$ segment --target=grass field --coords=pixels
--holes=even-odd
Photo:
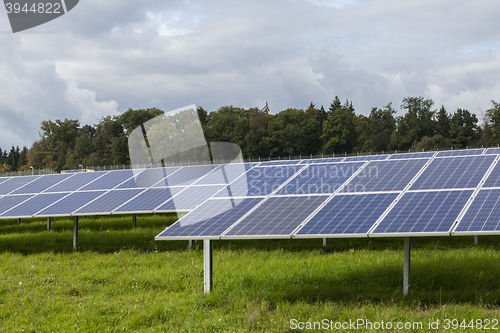
[[[153,237],[176,219],[171,216],[138,216],[138,229],[133,229],[131,216],[80,219],[79,250],[72,251],[72,219],[53,219],[51,232],[46,232],[46,219],[25,220],[19,226],[16,220],[0,220],[0,332],[116,332],[121,331],[154,332],[240,332],[255,331],[278,332],[316,331],[298,329],[299,325],[327,320],[336,332],[384,331],[388,332],[405,331],[498,331],[500,295],[500,237],[481,237],[481,244],[474,247],[472,237],[417,238],[413,240],[410,296],[402,296],[403,252],[403,239],[354,239],[330,240],[328,248],[324,249],[321,240],[214,241],[214,289],[210,295],[203,294],[203,259],[202,242],[197,242],[192,250],[188,249],[187,241],[155,242]],[[335,329],[335,325],[350,321],[365,320],[365,325],[356,329]],[[414,327],[397,330],[397,321]],[[428,325],[438,320],[440,329],[431,330]],[[384,320],[385,329],[375,329]],[[445,330],[446,318],[451,329]]]

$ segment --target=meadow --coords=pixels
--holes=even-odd
[[[80,218],[79,250],[72,250],[72,218],[53,218],[51,231],[46,231],[46,219],[18,220],[0,220],[0,332],[251,332],[255,331],[276,332],[327,331],[350,332],[372,331],[383,332],[400,332],[495,331],[499,329],[500,280],[500,237],[481,237],[479,246],[474,246],[472,237],[413,238],[410,295],[402,296],[403,240],[398,238],[378,239],[330,239],[327,249],[322,247],[322,240],[270,240],[214,241],[214,288],[210,294],[203,294],[203,259],[202,242],[198,240],[190,250],[187,241],[154,241],[154,236],[177,219],[171,215],[138,216],[137,228],[132,228],[132,216]],[[364,320],[365,326],[354,328],[339,324]],[[307,330],[315,322],[322,324],[320,328]],[[401,329],[396,328],[398,321],[408,326]],[[437,329],[429,328],[431,322]]]

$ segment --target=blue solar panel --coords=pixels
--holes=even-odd
[[[68,178],[73,176],[75,174],[54,174],[52,175],[48,175],[41,177],[18,189],[10,193],[12,194],[33,194],[40,193]]]
[[[315,194],[326,193],[330,194],[334,192],[365,163],[361,162],[358,162],[356,163],[344,163],[322,164],[312,164],[310,165],[282,188],[277,194],[281,195],[292,194]]]
[[[81,207],[102,195],[107,191],[90,191],[88,192],[75,192],[71,193],[62,199],[35,214],[35,216],[68,216]]]
[[[409,159],[405,160],[372,161],[358,174],[349,182],[345,188],[345,192],[360,192],[383,191],[399,191],[404,189],[408,184],[422,168],[427,163],[428,159]]]
[[[271,197],[263,203],[245,218],[226,233],[223,237],[231,238],[232,237],[237,238],[243,236],[280,237],[285,236],[290,236],[293,231],[316,209],[327,199],[327,196],[295,196],[293,197]]]
[[[181,168],[175,172],[167,176],[164,180],[159,183],[155,185],[155,187],[162,186],[184,186],[192,184],[201,178],[208,174],[218,166],[212,165],[203,165],[199,166],[186,166]]]
[[[366,155],[364,156],[354,156],[348,157],[344,160],[345,162],[360,161],[380,160],[385,160],[390,155]]]
[[[118,208],[113,212],[153,212],[155,208],[156,208],[164,203],[172,197],[171,192],[169,188],[152,188],[148,189],[139,195],[123,205]]]
[[[21,203],[27,200],[32,197],[34,196],[32,195],[17,195],[13,196],[5,196],[0,198],[0,214],[1,214]]]
[[[477,186],[496,157],[493,155],[486,155],[484,156],[458,157],[450,158],[435,158],[423,173],[419,177],[415,182],[410,189],[413,190],[438,189],[465,188],[473,188]]]
[[[127,189],[123,190],[117,190],[109,191],[100,197],[96,200],[91,202],[87,205],[79,209],[72,214],[77,215],[105,214],[110,214],[113,210],[117,208],[143,191],[145,189]]]
[[[220,185],[215,186],[195,186],[189,187],[185,190],[178,193],[179,194],[172,193],[173,198],[157,208],[155,211],[165,211],[186,210],[190,210],[195,208],[195,207],[211,197],[221,189],[224,187]]]
[[[116,187],[116,189],[135,188],[148,188],[153,186],[158,183],[158,185],[165,186],[164,178],[170,175],[179,169],[178,167],[170,167],[168,168],[156,168],[140,170],[133,170],[134,176],[123,183]]]
[[[0,187],[0,195],[4,195],[16,190],[25,185],[39,178],[41,176],[25,176],[21,177],[14,177],[2,183]]]
[[[64,197],[68,195],[68,193],[49,193],[45,194],[40,194],[36,195],[17,206],[2,214],[2,217],[32,217],[37,212],[54,203]]]
[[[434,156],[435,152],[420,152],[416,153],[408,153],[392,154],[389,159],[391,160],[398,159],[405,159],[424,158],[429,158],[433,156]]]
[[[297,160],[279,160],[263,162],[260,163],[259,166],[270,166],[287,165],[294,165],[298,164],[302,162],[303,161],[299,159]]]
[[[201,237],[218,237],[227,229],[262,200],[262,198],[251,197],[253,198],[233,199],[210,199],[183,217],[156,237],[160,239],[162,238]]]
[[[500,163],[497,163],[488,177],[483,185],[483,187],[500,187]]]
[[[83,173],[77,173],[70,177],[46,190],[45,192],[66,192],[75,191],[93,181],[106,174],[108,172],[87,172]]]
[[[0,177],[0,184],[1,184],[10,179],[12,178],[8,177]]]
[[[222,165],[213,171],[197,181],[193,184],[200,185],[206,185],[223,184],[229,183],[233,181],[244,174],[250,169],[256,165],[255,163],[251,164],[247,163],[230,164]]]
[[[269,195],[302,168],[305,166],[303,165],[294,165],[292,166],[258,167],[254,167],[247,172],[244,177],[238,178],[235,182],[231,183],[230,190],[232,196],[262,196]],[[215,195],[215,197],[224,197],[228,196],[228,190],[224,190]]]
[[[132,170],[117,170],[115,171],[110,171],[101,177],[100,177],[98,181],[94,181],[83,187],[78,190],[84,191],[89,190],[101,190],[112,189],[116,187],[122,183],[134,176]]]
[[[462,156],[481,155],[484,151],[486,149],[468,149],[466,150],[456,150],[444,151],[440,151],[436,157],[441,157],[458,156]]]
[[[380,193],[378,194],[342,195],[337,195],[329,202],[301,229],[296,233],[296,237],[317,235],[317,236],[357,234],[367,234],[369,230],[377,220],[391,204],[399,194],[393,193]]]
[[[493,189],[491,190],[480,190],[478,194],[455,230],[455,232],[500,231],[500,189]]]
[[[486,154],[500,154],[500,148],[496,147],[498,148],[488,148],[485,153]]]
[[[315,164],[322,163],[320,164],[329,163],[340,163],[345,158],[343,157],[338,157],[336,158],[324,158],[314,159],[302,160],[304,161],[300,164]]]
[[[469,199],[473,192],[472,190],[464,190],[460,191],[444,191],[422,192],[406,192],[389,213],[373,231],[374,236],[375,235],[409,233],[435,233],[439,232],[444,233],[449,232],[462,209]]]

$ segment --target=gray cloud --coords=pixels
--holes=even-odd
[[[459,107],[475,112],[489,108],[491,99],[500,100],[500,51],[498,22],[495,16],[500,8],[500,3],[488,1],[373,0],[369,1],[341,0],[313,0],[229,2],[220,0],[206,1],[109,1],[85,0],[63,17],[24,33],[14,34],[4,33],[9,27],[6,14],[0,9],[0,88],[0,124],[4,129],[0,135],[0,147],[5,149],[13,145],[30,145],[37,137],[41,120],[64,118],[78,119],[83,123],[95,123],[100,116],[124,111],[128,108],[157,107],[167,110],[195,103],[211,110],[227,104],[262,107],[268,100],[273,113],[289,107],[306,108],[310,102],[327,107],[335,95],[352,100],[358,113],[367,114],[374,105],[380,107],[392,101],[397,108],[403,97],[411,95],[433,98],[437,107],[444,104],[450,112]]]

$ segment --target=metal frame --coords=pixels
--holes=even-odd
[[[411,253],[411,238],[405,236],[404,241],[404,255],[403,276],[403,294],[406,295],[409,293],[410,281],[410,275]]]

